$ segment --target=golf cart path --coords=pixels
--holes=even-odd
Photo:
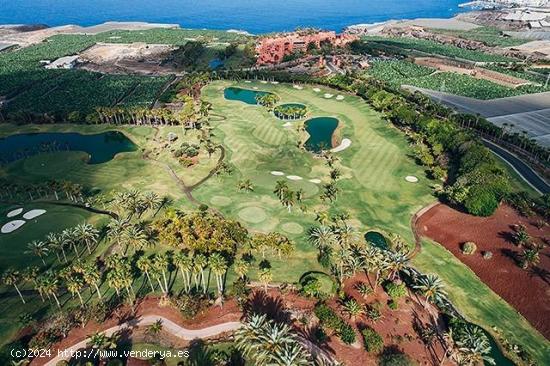
[[[196,330],[184,328],[172,321],[162,316],[154,315],[147,315],[138,319],[132,320],[116,326],[107,329],[101,332],[108,336],[120,331],[128,328],[141,327],[151,325],[160,320],[162,321],[163,329],[172,335],[184,340],[189,340],[207,338],[228,332],[233,332],[243,325],[239,322],[228,322]],[[70,359],[71,354],[80,349],[86,348],[90,338],[86,339],[57,352],[57,356],[42,364],[38,361],[35,365],[54,366],[60,361]]]

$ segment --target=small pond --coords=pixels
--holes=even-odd
[[[270,94],[269,92],[246,89],[235,87],[229,87],[224,90],[224,95],[225,99],[230,100],[235,100],[243,102],[249,104],[253,105],[257,105],[256,97],[268,94]]]
[[[332,147],[332,140],[333,134],[337,127],[339,122],[338,119],[330,117],[319,117],[310,119],[305,122],[305,128],[310,136],[304,145],[307,150],[318,154],[323,149],[328,149]]]
[[[215,70],[223,66],[224,66],[224,62],[218,58],[213,58],[215,59],[210,60],[209,64],[209,68],[213,70]]]
[[[274,108],[274,112],[275,116],[281,119],[286,120],[292,120],[299,119],[305,117],[307,110],[306,106],[302,104],[296,103],[288,103],[279,105]]]
[[[39,133],[17,134],[2,138],[0,138],[0,157],[2,163],[7,163],[41,153],[64,151],[82,151],[88,153],[90,156],[89,164],[97,164],[106,162],[112,159],[117,153],[135,151],[138,147],[121,132],[115,131],[109,131],[97,134],[61,133]]]
[[[389,249],[388,243],[387,242],[385,238],[381,233],[374,231],[370,231],[365,234],[365,240],[373,246],[380,249]]]

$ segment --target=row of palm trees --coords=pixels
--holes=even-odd
[[[275,107],[273,111],[276,116],[281,119],[286,120],[293,120],[300,119],[304,118],[307,114],[307,110],[305,106],[280,105]]]
[[[296,204],[302,204],[304,199],[305,193],[304,189],[299,189],[296,191],[292,191],[289,187],[286,181],[282,180],[278,180],[275,187],[273,192],[277,197],[283,206],[287,208],[290,214],[292,207]]]
[[[18,201],[25,200],[48,199],[53,198],[57,201],[66,199],[75,202],[84,201],[84,187],[79,184],[64,180],[60,181],[56,180],[51,180],[43,182],[38,182],[30,184],[12,181],[4,179],[0,179],[0,186],[2,186],[2,190],[0,190],[0,200]]]

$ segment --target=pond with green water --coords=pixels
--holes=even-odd
[[[320,153],[324,149],[328,149],[332,148],[332,140],[333,134],[337,127],[339,122],[338,119],[331,117],[318,117],[310,119],[305,122],[305,129],[310,136],[304,145],[307,150],[316,153]]]
[[[229,87],[224,90],[224,95],[225,99],[230,100],[240,101],[252,105],[258,105],[256,98],[259,96],[270,94],[269,92],[261,91],[246,89],[235,87]]]

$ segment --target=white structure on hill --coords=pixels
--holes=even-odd
[[[68,56],[62,57],[46,65],[45,68],[50,69],[73,69],[76,64],[79,58],[78,54],[73,56]]]

